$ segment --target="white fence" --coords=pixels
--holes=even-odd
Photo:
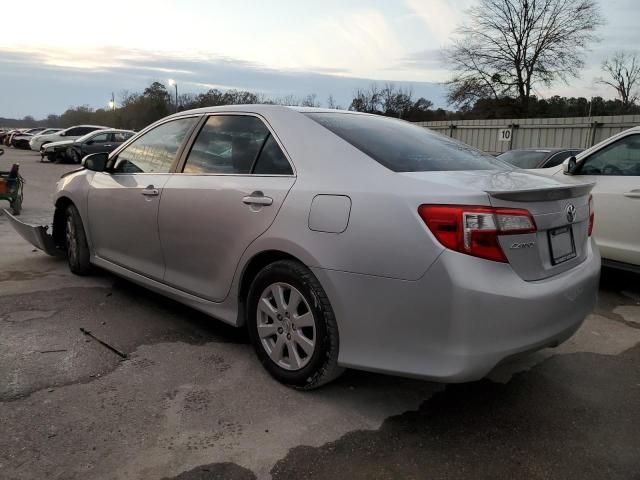
[[[587,148],[612,135],[632,127],[640,125],[640,115],[621,115],[616,116],[550,118],[440,121],[417,123],[439,133],[449,136],[486,152],[496,154],[512,149],[527,148]]]

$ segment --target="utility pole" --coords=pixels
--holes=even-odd
[[[113,113],[113,119],[114,125],[113,123],[114,129],[116,126],[116,121],[115,123],[116,117],[116,109],[115,96],[113,91],[112,93],[111,99],[109,102],[109,106]]]
[[[172,79],[169,80],[169,85],[174,86],[175,90],[175,111],[177,114],[179,106],[178,101],[178,86],[176,81]]]

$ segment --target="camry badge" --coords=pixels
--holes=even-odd
[[[536,245],[534,241],[530,241],[528,242],[521,242],[513,243],[510,247],[510,249],[521,249],[532,248]]]
[[[569,223],[573,223],[575,221],[576,217],[576,207],[572,204],[568,204],[566,207],[565,212],[566,210],[566,216],[567,220]]]

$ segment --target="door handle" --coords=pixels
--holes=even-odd
[[[153,185],[149,185],[143,190],[142,190],[141,194],[145,196],[158,196],[159,194],[159,190],[154,187]]]
[[[254,205],[267,206],[272,205],[273,201],[271,197],[264,196],[264,194],[260,191],[256,191],[249,196],[245,196],[242,200],[244,204],[250,205]]]
[[[635,189],[628,192],[624,193],[624,196],[630,198],[639,198],[640,200],[640,189]]]

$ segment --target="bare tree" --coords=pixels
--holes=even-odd
[[[413,98],[413,91],[411,87],[404,89],[401,87],[397,88],[393,83],[386,83],[380,92],[380,96],[384,115],[400,118],[405,118],[412,109],[414,105]]]
[[[327,108],[332,109],[339,109],[341,108],[337,105],[335,100],[332,94],[331,93],[327,99]]]
[[[468,106],[479,98],[513,96],[517,97],[525,113],[533,87],[538,84],[549,86],[555,81],[577,76],[584,63],[583,56],[590,42],[598,40],[594,32],[603,22],[596,0],[479,0],[479,4],[467,11],[469,22],[459,27],[454,44],[445,54],[456,74],[449,82],[449,101],[460,106]]]
[[[300,105],[304,107],[318,107],[321,105],[320,104],[317,100],[317,96],[314,92],[313,94],[310,94],[305,97],[300,101]]]
[[[377,84],[376,83],[372,83],[367,90],[357,89],[354,93],[354,97],[350,106],[349,105],[349,110],[361,112],[374,113],[381,113],[381,109],[383,106],[382,94]]]
[[[637,85],[640,81],[640,60],[635,52],[632,53],[620,51],[615,53],[613,57],[604,61],[602,65],[602,70],[607,73],[609,78],[605,79],[600,78],[599,82],[611,86],[616,90],[625,110],[635,103],[639,99]]]

